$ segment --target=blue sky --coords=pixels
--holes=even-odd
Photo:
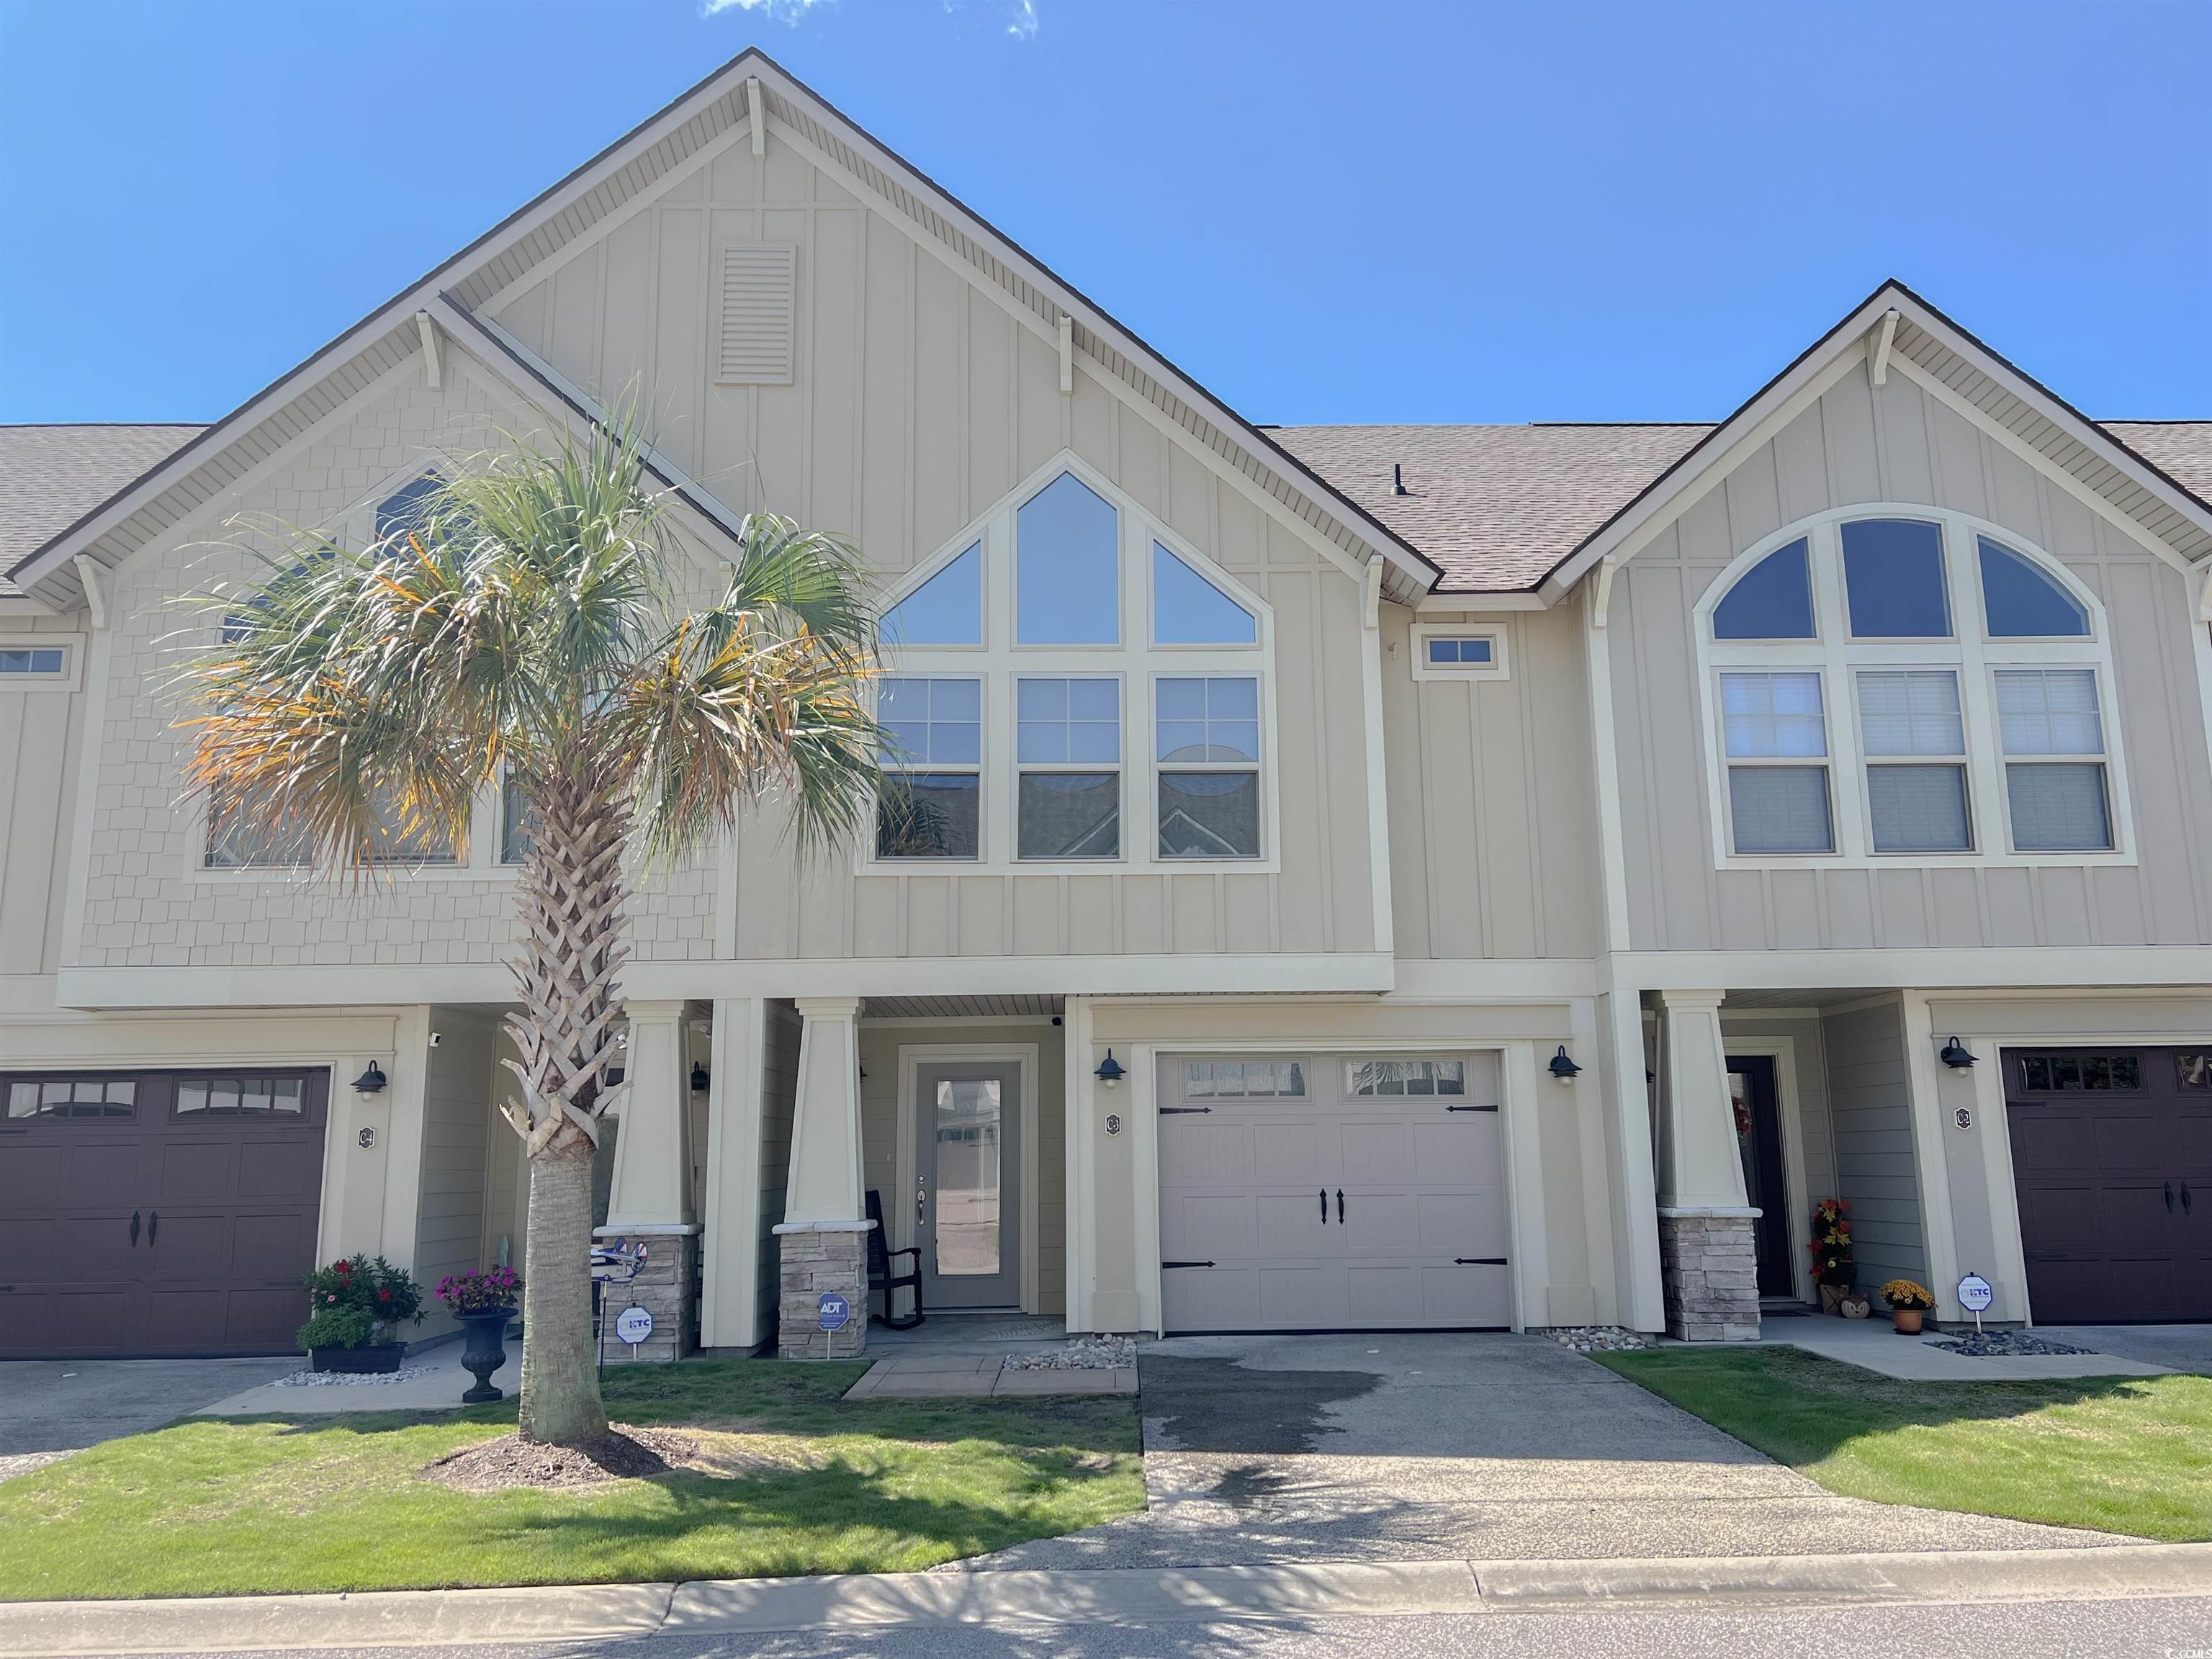
[[[2212,6],[1170,6],[1010,0],[730,3],[33,4],[0,0],[0,421],[210,419],[280,374],[744,46],[757,43],[1254,420],[1284,422],[1710,418],[1728,411],[1889,274],[1899,276],[2076,404],[2105,417],[2212,416],[2212,232],[2203,170],[2212,150]]]

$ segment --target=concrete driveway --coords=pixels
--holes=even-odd
[[[1351,1335],[1184,1338],[1145,1346],[1139,1354],[1149,1508],[1146,1514],[1062,1539],[1039,1540],[963,1565],[969,1568],[1261,1564],[1300,1559],[1546,1559],[2049,1547],[2123,1541],[2109,1535],[1839,1498],[1582,1356],[1541,1338],[1497,1334]]]
[[[0,1361],[0,1480],[67,1452],[159,1426],[229,1395],[290,1374],[302,1363],[296,1358],[261,1359]]]

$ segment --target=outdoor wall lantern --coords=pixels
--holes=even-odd
[[[1941,1052],[1939,1057],[1947,1066],[1960,1070],[1969,1069],[1976,1064],[1976,1057],[1962,1044],[1958,1036],[1953,1035]]]
[[[702,1092],[708,1090],[710,1081],[710,1075],[707,1067],[702,1063],[695,1060],[690,1073],[690,1087],[693,1092]]]
[[[1564,1045],[1559,1045],[1554,1056],[1548,1064],[1549,1072],[1555,1080],[1565,1085],[1571,1085],[1582,1069],[1568,1054]]]
[[[372,1060],[360,1077],[354,1081],[352,1086],[359,1094],[372,1095],[382,1092],[387,1085],[387,1078],[375,1060]]]
[[[1107,1055],[1096,1070],[1095,1074],[1109,1091],[1116,1088],[1126,1073],[1125,1068],[1116,1061],[1110,1047]]]

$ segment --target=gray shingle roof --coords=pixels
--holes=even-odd
[[[1290,427],[1268,428],[1284,448],[1445,569],[1441,592],[1500,592],[1529,588],[1711,428],[1708,424],[1596,424]],[[203,429],[176,424],[0,425],[0,573],[3,573]],[[2114,435],[2201,499],[2212,501],[2212,421],[2105,422]],[[1394,466],[1402,466],[1407,495],[1394,494]],[[0,574],[0,597],[18,591]]]
[[[1709,424],[1560,424],[1432,426],[1314,426],[1268,428],[1285,448],[1446,570],[1440,592],[1516,591],[1532,587],[1713,428]],[[2117,438],[2198,497],[2212,501],[2212,422],[2105,422]],[[1406,495],[1395,494],[1394,467],[1402,467]]]
[[[58,424],[55,425],[0,425],[0,597],[20,592],[7,578],[16,563],[184,444],[203,428],[196,424]]]

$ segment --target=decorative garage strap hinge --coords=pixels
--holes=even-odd
[[[1449,1112],[1498,1112],[1500,1109],[1497,1104],[1454,1104],[1444,1109]]]
[[[1161,1264],[1162,1269],[1212,1267],[1217,1264],[1212,1260],[1205,1261],[1164,1261]]]
[[[1173,1115],[1210,1114],[1212,1109],[1208,1107],[1174,1106],[1163,1106],[1158,1109],[1159,1115]]]
[[[1454,1265],[1475,1265],[1504,1266],[1509,1265],[1509,1258],[1454,1258]]]

